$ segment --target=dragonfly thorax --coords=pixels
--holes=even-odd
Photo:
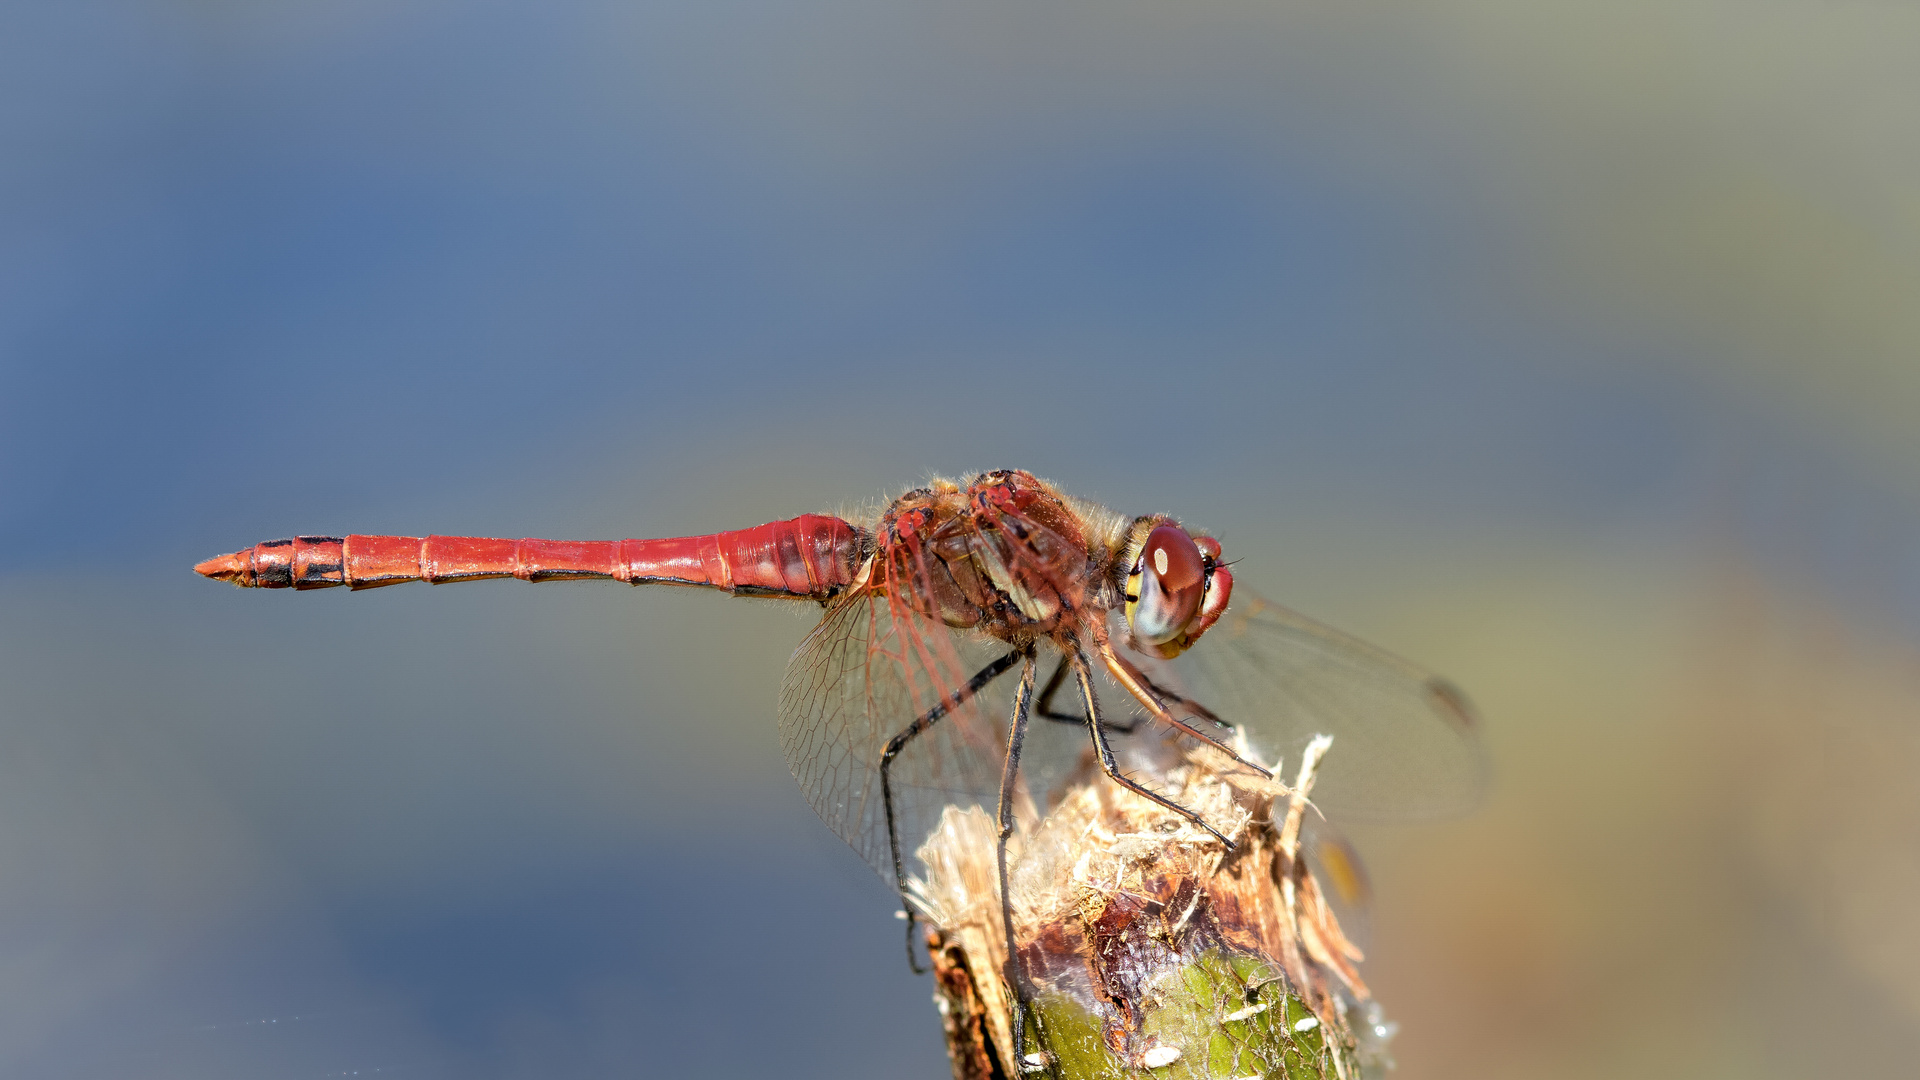
[[[1023,642],[1069,629],[1098,597],[1099,565],[1076,516],[1044,482],[1021,470],[982,474],[964,488],[948,482],[906,493],[889,506],[877,539],[876,572],[885,574],[886,584],[921,614],[957,628],[973,628],[1011,642]]]

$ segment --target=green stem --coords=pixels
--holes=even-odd
[[[1301,998],[1289,992],[1277,967],[1255,956],[1234,956],[1220,950],[1210,950],[1188,961],[1169,967],[1146,988],[1136,1046],[1143,1048],[1129,1060],[1103,1037],[1108,1021],[1071,995],[1043,991],[1030,1005],[1034,1028],[1059,1080],[1218,1080],[1257,1076],[1271,1080],[1328,1080],[1341,1074],[1360,1075],[1349,1048],[1339,1040],[1328,1040],[1324,1026]],[[1335,1067],[1335,1054],[1345,1055],[1344,1068]]]

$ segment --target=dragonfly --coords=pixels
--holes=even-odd
[[[1322,767],[1313,798],[1321,812],[1350,820],[1446,816],[1469,810],[1481,797],[1487,773],[1474,707],[1451,681],[1239,587],[1219,541],[1164,514],[1127,516],[1073,496],[1023,470],[1003,470],[908,490],[868,522],[815,514],[702,536],[591,542],[440,536],[300,536],[263,543],[198,564],[199,574],[247,588],[365,589],[412,581],[438,584],[498,578],[543,581],[594,579],[715,589],[739,596],[818,603],[825,613],[788,662],[778,701],[778,724],[785,759],[812,809],[903,897],[912,960],[916,908],[907,898],[911,856],[949,806],[993,808],[1000,828],[999,891],[1006,898],[1008,840],[1032,810],[1035,779],[1092,754],[1107,778],[1230,843],[1218,827],[1156,790],[1149,770],[1127,769],[1115,747],[1146,724],[1167,738],[1205,740],[1261,775],[1269,770],[1237,749],[1252,746],[1266,762],[1299,754],[1316,734],[1332,734],[1341,750]],[[1010,907],[1002,900],[1007,941],[1014,941]],[[1072,704],[1055,702],[1071,684]]]

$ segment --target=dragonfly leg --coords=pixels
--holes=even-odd
[[[1264,766],[1246,759],[1216,735],[1203,730],[1169,712],[1143,672],[1113,649],[1110,642],[1101,637],[1096,642],[1096,646],[1109,671],[1132,696],[1146,706],[1155,717],[1201,739],[1208,741],[1230,756],[1240,765],[1265,778],[1272,778],[1272,772]],[[1198,714],[1230,731],[1234,729],[1209,711],[1183,698],[1175,698],[1180,704],[1191,705]]]
[[[1135,672],[1142,684],[1163,702],[1180,707],[1211,723],[1216,727],[1230,734],[1237,730],[1236,725],[1222,718],[1196,701],[1174,692],[1156,683],[1143,671]]]
[[[915,948],[916,913],[907,896],[907,882],[896,823],[891,780],[891,768],[895,759],[912,739],[921,734],[1013,666],[1023,655],[1015,650],[992,662],[978,672],[964,685],[936,704],[889,740],[881,756],[879,770],[891,857],[906,919],[906,947],[911,970],[916,974],[925,974],[927,970],[920,966]]]
[[[1092,737],[1103,769],[1109,778],[1136,793],[1180,815],[1209,833],[1230,849],[1233,845],[1232,841],[1197,813],[1136,781],[1120,770],[1099,719],[1099,707],[1088,664],[1083,654],[1076,651],[1074,666],[1075,673],[1084,698],[1087,712],[1087,725]]]
[[[1021,680],[1016,694],[999,797],[997,863],[1004,932],[1008,952],[1006,977],[1015,1000],[1012,1017],[1012,1038],[1015,1060],[1010,1071],[1016,1076],[1027,1071],[1025,1023],[1029,995],[1019,957],[1011,907],[1008,865],[1008,842],[1015,828],[1014,798],[1020,759],[1033,696],[1036,668],[1033,652],[1030,648],[1025,651]]]
[[[1037,715],[1046,720],[1082,726],[1087,722],[1084,716],[1055,711],[1052,704],[1053,697],[1060,689],[1071,666],[1071,662],[1063,655],[1053,674],[1040,691],[1036,704]],[[1132,734],[1138,729],[1140,718],[1136,717],[1124,724],[1102,721],[1102,725],[1106,730],[1123,734]]]

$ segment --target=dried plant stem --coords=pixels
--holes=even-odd
[[[1369,993],[1353,967],[1361,953],[1347,941],[1300,854],[1300,833],[1316,768],[1331,741],[1322,737],[1307,749],[1293,788],[1256,774],[1209,746],[1192,745],[1154,778],[1159,788],[1228,832],[1231,850],[1177,815],[1088,771],[1065,785],[1045,819],[1026,833],[1012,879],[1014,933],[1023,969],[1030,981],[1028,1060],[1012,1066],[1011,995],[1003,979],[1006,944],[996,883],[996,826],[983,811],[950,809],[919,853],[929,873],[912,883],[914,902],[928,918],[936,988],[956,1080],[1048,1075],[1065,1080],[1284,1077],[1294,1080],[1358,1079],[1373,1053],[1354,1033],[1377,1025]]]

